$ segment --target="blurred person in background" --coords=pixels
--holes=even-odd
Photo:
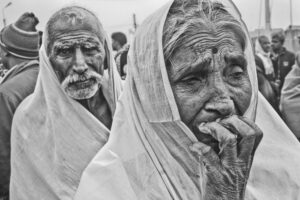
[[[114,51],[118,51],[117,52],[115,56],[115,59],[118,71],[120,75],[123,80],[126,78],[127,64],[127,58],[129,47],[129,45],[127,45],[127,39],[125,34],[121,32],[116,32],[111,35],[112,41],[112,46]]]
[[[262,36],[259,36],[255,43],[255,60],[257,72],[259,90],[272,106],[278,112],[277,96],[276,94],[277,90],[276,86],[272,80],[274,79],[274,70],[271,58],[270,57],[270,52],[271,48],[269,38],[264,35],[260,35]]]
[[[272,46],[271,44],[272,49],[271,58],[273,63],[274,71],[275,76],[274,77],[273,81],[275,81],[277,87],[278,87],[277,99],[279,103],[279,101],[281,90],[284,83],[284,80],[286,76],[290,71],[295,63],[295,54],[289,51],[283,46],[285,41],[285,37],[284,33],[281,31],[279,32],[273,33],[271,37],[273,39],[271,40]]]
[[[281,94],[281,99],[280,104],[282,115],[283,118],[289,127],[298,139],[300,142],[300,54],[299,51],[296,55],[296,63],[293,67],[292,70],[286,75]]]
[[[2,67],[7,71],[0,83],[0,199],[8,199],[9,191],[10,167],[10,145],[12,120],[15,111],[19,105],[27,96],[31,94],[34,90],[39,69],[38,65],[39,37],[36,26],[39,22],[38,18],[32,13],[26,12],[16,22],[7,26],[2,29],[0,39],[0,52]]]

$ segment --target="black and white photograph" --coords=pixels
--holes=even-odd
[[[49,0],[0,0],[0,200],[300,200],[300,0]]]

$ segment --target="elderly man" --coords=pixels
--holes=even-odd
[[[42,46],[40,52],[40,70],[35,92],[23,102],[16,112],[12,129],[12,160],[11,164],[12,169],[10,189],[10,196],[12,200],[17,199],[27,200],[42,199],[48,200],[61,199],[72,199],[79,183],[82,171],[101,147],[106,143],[111,125],[117,99],[121,88],[120,79],[114,66],[106,35],[97,17],[90,11],[80,7],[73,6],[64,8],[56,12],[47,23]]]
[[[262,96],[258,96],[254,59],[248,35],[236,7],[229,1],[224,0],[220,3],[212,0],[175,0],[152,15],[139,27],[129,53],[130,66],[125,89],[115,114],[109,141],[88,166],[83,174],[75,199],[145,200],[156,199],[207,200],[226,199],[231,200],[254,199],[268,200],[275,199],[299,199],[300,173],[299,145],[291,133]],[[262,136],[261,131],[265,133],[260,145]]]
[[[21,102],[29,95],[33,92],[36,82],[39,69],[38,64],[39,36],[35,27],[39,22],[36,16],[32,13],[24,13],[16,22],[7,26],[2,29],[0,39],[0,55],[2,66],[6,72],[4,78],[0,82],[0,199],[9,195],[10,160],[10,141],[12,121],[14,113]]]

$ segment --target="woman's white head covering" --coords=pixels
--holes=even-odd
[[[11,170],[10,199],[14,200],[17,199],[27,200],[38,199],[50,200],[57,199],[72,199],[78,185],[82,172],[101,147],[105,144],[109,136],[109,131],[104,124],[96,118],[86,109],[79,103],[68,96],[63,90],[59,82],[47,55],[45,46],[42,46],[39,53],[40,59],[39,63],[40,69],[35,90],[33,94],[23,101],[17,110],[13,119],[11,145]],[[104,39],[104,44],[106,52],[107,68],[104,73],[104,80],[101,89],[109,106],[112,113],[115,112],[116,103],[121,91],[121,80],[116,70],[109,41],[104,31],[96,34],[102,34]],[[44,33],[43,44],[47,44],[47,29]],[[99,21],[100,28],[102,26]]]
[[[189,148],[197,140],[195,136],[181,120],[167,74],[163,53],[162,39],[164,24],[172,2],[170,2],[145,20],[137,31],[129,53],[128,75],[126,81],[124,91],[118,103],[109,141],[94,158],[83,174],[75,199],[96,200],[102,199],[117,200],[148,200],[152,199],[177,200],[189,200],[202,199],[204,188],[203,167],[196,156],[192,154]],[[256,121],[264,133],[264,137],[255,155],[254,161],[248,184],[247,199],[273,200],[278,199],[299,199],[300,174],[299,170],[300,164],[300,146],[285,125],[262,96],[258,94],[255,64],[249,37],[247,38],[248,43],[245,53],[248,63],[248,71],[252,86],[252,95],[251,104],[244,116]],[[246,34],[247,30],[238,11],[231,1],[225,0],[221,2],[229,12],[243,25]]]

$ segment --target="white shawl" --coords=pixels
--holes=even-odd
[[[11,172],[10,195],[10,200],[59,200],[72,199],[79,183],[82,172],[97,152],[108,140],[109,130],[97,119],[79,103],[71,98],[63,91],[46,54],[44,45],[40,51],[40,71],[38,76],[37,83],[34,93],[22,102],[16,112],[13,120],[11,142]],[[106,85],[100,88],[103,93],[112,113],[114,113],[117,100],[121,90],[121,80],[117,72],[108,42],[108,38],[106,37],[105,49],[108,62],[108,70],[105,70],[104,77]]]
[[[124,91],[118,103],[109,141],[97,154],[84,172],[76,195],[74,200],[188,200],[201,200],[203,192],[202,181],[202,167],[195,156],[191,152],[189,148],[197,140],[195,136],[181,120],[168,78],[163,55],[162,40],[163,28],[165,20],[172,2],[170,2],[145,20],[143,24],[139,27],[129,53],[128,75],[126,81]],[[245,52],[248,63],[248,71],[252,85],[252,100],[245,116],[253,120],[256,118],[256,122],[263,131],[264,136],[255,156],[247,190],[246,199],[272,200],[283,199],[295,200],[300,198],[299,190],[300,184],[300,146],[289,130],[272,108],[261,95],[257,95],[256,69],[251,46],[249,44]],[[243,23],[235,6],[229,1],[222,1],[233,16]]]

